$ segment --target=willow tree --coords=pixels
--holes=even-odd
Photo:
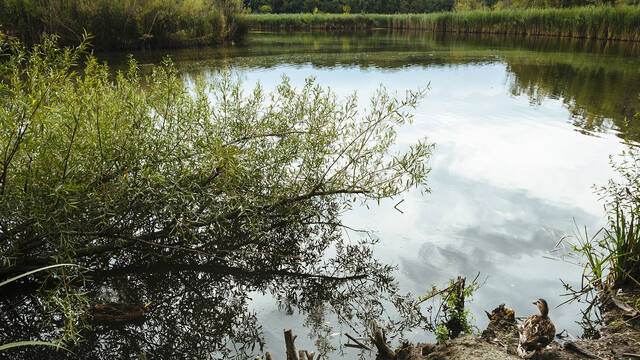
[[[318,265],[328,248],[337,249],[336,263],[352,255],[357,245],[342,241],[340,214],[358,202],[391,198],[413,187],[425,187],[431,144],[423,141],[401,151],[395,151],[396,129],[411,122],[410,111],[426,91],[410,91],[400,99],[380,89],[364,112],[355,94],[342,100],[310,79],[300,88],[295,88],[285,76],[274,91],[267,95],[259,85],[246,93],[232,75],[222,73],[212,81],[197,80],[186,85],[168,59],[144,77],[133,59],[127,71],[115,74],[86,53],[86,43],[74,49],[61,49],[51,37],[30,50],[5,36],[1,40],[0,91],[0,278],[47,265],[72,262],[94,270],[107,271],[166,263],[181,269],[234,269],[247,272],[263,270],[307,276],[359,276],[363,268],[357,264],[332,268]]]

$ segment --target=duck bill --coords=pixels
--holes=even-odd
[[[537,302],[533,302],[532,304],[537,305]]]

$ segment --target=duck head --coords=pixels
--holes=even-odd
[[[542,317],[547,317],[548,315],[549,310],[547,302],[543,299],[541,298],[532,304],[537,305],[537,306],[539,310]]]

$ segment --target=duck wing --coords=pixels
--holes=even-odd
[[[520,334],[519,338],[520,346],[528,351],[542,348],[549,344],[553,339],[555,335],[555,328],[554,326],[548,317],[543,318],[541,315],[532,315],[523,322],[519,330]]]

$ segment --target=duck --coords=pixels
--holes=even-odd
[[[117,325],[136,322],[139,321],[144,321],[144,316],[145,310],[144,305],[132,303],[121,303],[111,302],[113,303],[97,304],[93,304],[89,310],[92,321],[97,324],[108,325]]]
[[[539,314],[532,315],[527,318],[518,326],[519,340],[519,344],[517,350],[519,356],[524,359],[530,359],[535,355],[537,351],[545,347],[552,342],[555,336],[555,327],[548,315],[549,311],[548,305],[545,299],[540,298],[532,304],[537,306],[539,310]]]

